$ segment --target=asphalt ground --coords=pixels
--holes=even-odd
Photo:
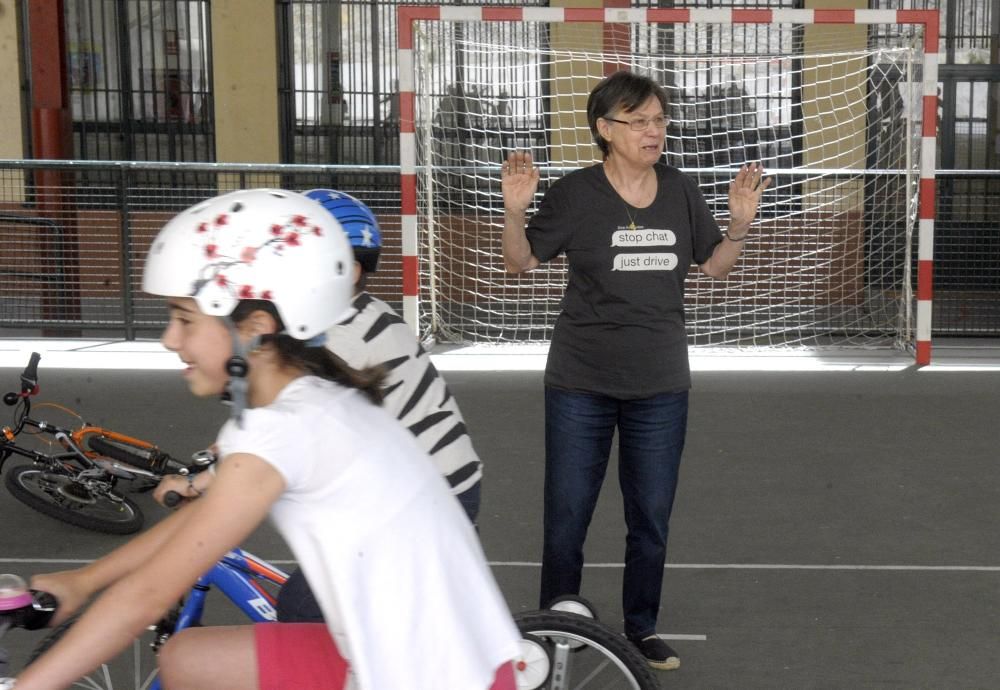
[[[917,369],[898,357],[875,356],[856,361],[815,359],[812,366],[778,366],[766,357],[742,358],[733,364],[711,359],[695,370],[687,443],[671,531],[660,627],[683,658],[680,670],[660,673],[666,688],[997,688],[1000,623],[1000,489],[995,432],[1000,404],[1000,360],[983,358]],[[464,413],[486,470],[480,526],[484,548],[513,611],[536,608],[541,538],[543,417],[542,372],[502,363],[503,371],[464,371],[460,362],[438,360]],[[210,444],[227,411],[215,402],[192,399],[178,373],[158,360],[147,370],[115,370],[122,359],[110,354],[105,368],[63,369],[70,357],[54,353],[43,358],[41,399],[69,405],[89,421],[152,440],[180,456]],[[33,511],[0,490],[0,571],[22,574],[67,567],[99,556],[125,540],[70,527]],[[594,603],[602,620],[621,630],[620,589],[625,531],[613,465],[589,533],[583,595]],[[244,546],[257,555],[287,565],[292,556],[279,537],[265,525]],[[39,638],[38,633],[14,632],[3,641],[16,663]],[[210,601],[210,622],[239,621],[220,598]],[[19,368],[0,368],[0,389],[15,387]],[[137,497],[151,523],[164,513],[146,496]]]

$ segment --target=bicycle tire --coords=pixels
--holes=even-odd
[[[137,447],[125,442],[98,435],[86,437],[86,442],[89,449],[103,456],[149,471],[162,475],[180,470],[184,465],[158,449]]]
[[[137,504],[124,496],[109,491],[114,497],[79,492],[80,487],[69,475],[50,472],[32,465],[22,465],[10,468],[5,475],[5,483],[12,496],[27,506],[50,517],[88,530],[111,534],[127,535],[139,531],[144,523],[143,513]],[[77,490],[75,495],[67,490],[70,486]]]
[[[542,639],[548,644],[553,663],[551,676],[545,684],[533,687],[572,690],[579,687],[598,687],[619,690],[658,690],[662,687],[655,674],[636,648],[625,638],[596,620],[575,614],[548,610],[521,613],[514,616],[519,632],[533,640]]]
[[[145,651],[141,639],[133,640],[131,650],[116,657],[110,661],[102,664],[94,671],[75,682],[71,687],[92,690],[123,690],[128,687],[137,690],[147,690],[157,675],[157,668],[152,651]],[[55,628],[39,642],[29,655],[27,665],[31,664],[63,637],[67,631],[79,619],[79,614],[75,614]],[[151,665],[144,664],[144,650],[148,656],[153,656]]]

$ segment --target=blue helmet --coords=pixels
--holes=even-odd
[[[364,272],[372,272],[376,270],[382,244],[380,229],[376,217],[368,206],[349,194],[331,189],[312,189],[304,194],[317,201],[332,214],[340,224],[347,236],[354,251],[355,258],[361,265]]]

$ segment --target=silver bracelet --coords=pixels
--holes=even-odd
[[[14,690],[16,683],[16,678],[0,678],[0,690]]]
[[[742,242],[746,240],[749,234],[749,230],[742,237],[736,238],[732,237],[729,233],[728,227],[724,232],[725,238],[733,242]]]

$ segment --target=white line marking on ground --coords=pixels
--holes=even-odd
[[[682,569],[710,569],[783,570],[818,570],[841,571],[911,571],[920,572],[935,571],[958,572],[1000,572],[1000,566],[971,566],[949,565],[936,566],[926,565],[876,565],[854,564],[835,565],[783,564],[667,564],[665,568]],[[615,567],[624,567],[624,565],[615,564]]]
[[[706,569],[729,570],[812,570],[835,571],[912,571],[916,572],[933,571],[958,572],[1000,572],[1000,566],[924,565],[883,565],[845,564],[841,565],[827,564],[696,564],[669,563],[665,565],[665,569]],[[500,562],[491,560],[490,567],[527,567],[540,568],[540,562],[518,561]],[[586,563],[583,568],[610,569],[624,569],[624,563]]]
[[[888,571],[911,572],[1000,572],[1000,566],[936,565],[882,565],[848,564],[837,565],[829,564],[697,564],[670,563],[665,565],[665,569],[746,570],[792,570],[815,571]],[[0,564],[36,563],[51,564],[90,564],[94,559],[20,558],[0,558]],[[514,567],[541,568],[541,562],[525,561],[488,561],[490,567]],[[587,563],[583,568],[606,569],[624,569],[624,563]],[[278,566],[297,565],[295,559],[263,559],[270,563]]]

